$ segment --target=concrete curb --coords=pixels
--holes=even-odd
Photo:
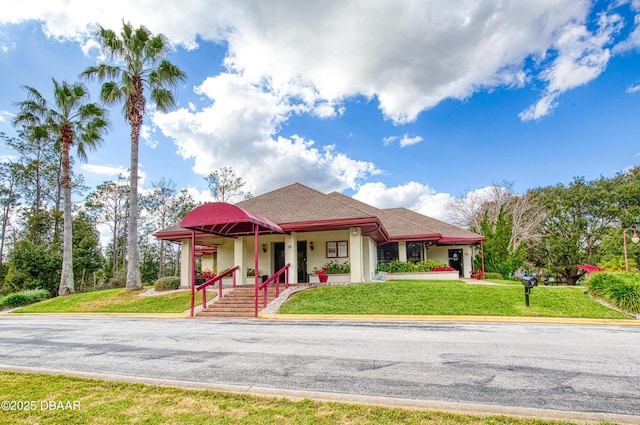
[[[120,313],[98,312],[88,312],[84,313],[80,312],[81,313],[14,313],[0,314],[0,317],[25,318],[30,317],[97,317],[106,316],[110,317],[151,318],[190,318],[190,313]]]
[[[29,367],[6,365],[0,364],[0,370],[24,373],[38,373],[69,376],[110,381],[116,381],[187,389],[208,390],[268,397],[286,398],[295,401],[306,399],[311,399],[319,401],[372,405],[393,408],[442,411],[454,413],[484,416],[502,415],[526,418],[549,420],[570,421],[588,424],[605,422],[611,422],[619,424],[640,425],[640,416],[609,414],[601,412],[590,412],[570,411],[482,404],[461,403],[361,395],[312,391],[304,391],[285,389],[224,384],[203,383],[198,382],[137,377],[122,375]]]
[[[433,322],[470,322],[503,323],[562,324],[583,325],[640,326],[640,320],[628,319],[596,319],[564,318],[536,317],[490,316],[456,316],[434,315],[354,315],[332,314],[266,314],[258,313],[258,319],[298,321],[401,321],[412,322],[416,321]],[[97,312],[93,313],[2,313],[0,317],[24,318],[29,317],[101,317],[154,318],[191,318],[189,313],[112,313]],[[210,318],[197,317],[198,320],[206,320]],[[218,320],[224,320],[224,318],[212,318]],[[244,320],[256,320],[251,317]]]
[[[264,319],[301,321],[308,320],[383,321],[422,321],[445,322],[482,322],[505,323],[536,323],[590,325],[638,326],[640,326],[640,320],[628,319],[591,319],[569,318],[527,317],[497,316],[476,316],[412,315],[343,315],[337,314],[333,315],[319,314],[259,314],[258,317]]]

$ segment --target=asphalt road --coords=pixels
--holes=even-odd
[[[315,322],[290,322],[259,320],[222,321],[205,319],[128,318],[118,317],[6,317],[0,317],[0,366],[23,366],[57,370],[100,373],[193,382],[352,394],[459,403],[468,403],[640,416],[640,327],[565,325],[549,324],[319,321]]]

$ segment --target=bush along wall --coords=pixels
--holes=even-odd
[[[443,271],[449,270],[449,266],[444,263],[436,260],[426,260],[416,263],[410,262],[394,261],[387,263],[380,263],[377,267],[377,271],[391,273],[411,273],[420,272]]]
[[[640,273],[597,272],[592,274],[586,282],[587,291],[594,296],[598,297],[627,312],[634,314],[640,313]]]

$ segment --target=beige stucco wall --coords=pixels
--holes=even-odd
[[[467,246],[458,245],[454,246],[431,246],[427,251],[427,259],[431,259],[440,261],[448,265],[449,263],[449,259],[448,255],[449,249],[462,249],[463,253],[463,273],[464,277],[469,278],[471,273],[472,267],[472,246]]]
[[[258,240],[258,256],[259,262],[258,275],[273,275],[273,244],[278,242],[285,243],[285,261],[291,264],[289,279],[290,283],[297,283],[297,241],[307,241],[307,273],[313,275],[313,268],[319,268],[331,261],[343,262],[349,261],[351,265],[350,281],[354,283],[374,280],[377,263],[377,245],[370,237],[362,236],[358,227],[352,229],[318,232],[293,233],[289,235],[278,234],[270,235],[261,235]],[[242,269],[238,275],[238,282],[247,281],[246,272],[248,268],[254,269],[254,244],[253,237],[241,237],[237,238],[221,238],[216,241],[218,247],[215,263],[212,257],[202,258],[202,269],[209,268],[218,272],[240,265]],[[463,249],[463,272],[465,277],[469,277],[472,269],[472,259],[473,246],[431,246],[426,252],[426,258],[440,261],[449,265],[448,249]],[[181,285],[188,286],[191,278],[191,266],[190,239],[184,239],[181,248]],[[327,241],[348,241],[348,258],[326,258],[326,245]],[[400,261],[406,261],[406,242],[398,243]],[[314,250],[310,249],[313,242]],[[262,251],[265,245],[266,252]]]

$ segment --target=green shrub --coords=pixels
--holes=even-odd
[[[592,294],[605,300],[622,309],[631,313],[640,313],[640,273],[627,273],[599,272],[597,273],[592,273],[586,284],[587,291]]]
[[[440,261],[429,259],[414,264],[414,267],[415,271],[422,272],[428,272],[433,270],[434,268],[439,267],[445,267],[448,265]]]
[[[322,266],[323,269],[326,269],[328,274],[346,274],[350,273],[350,263],[346,260],[343,264],[337,261],[333,260]]]
[[[486,272],[484,275],[485,279],[504,280],[504,278],[502,274],[498,272]]]
[[[44,300],[49,298],[50,293],[48,290],[40,289],[36,289],[34,290],[26,290],[10,294],[0,299],[0,309],[13,308],[22,306],[30,304]]]
[[[377,271],[381,271],[391,273],[401,273],[424,272],[428,272],[438,267],[446,267],[447,265],[440,261],[429,259],[417,263],[397,261],[393,261],[385,264],[378,264]]]
[[[412,272],[414,271],[414,267],[413,263],[407,262],[396,261],[398,260],[388,263],[387,268],[387,272],[390,273],[405,273]]]
[[[179,288],[180,284],[180,278],[175,276],[171,276],[169,277],[165,277],[157,279],[154,284],[155,291],[164,291],[175,290]]]

